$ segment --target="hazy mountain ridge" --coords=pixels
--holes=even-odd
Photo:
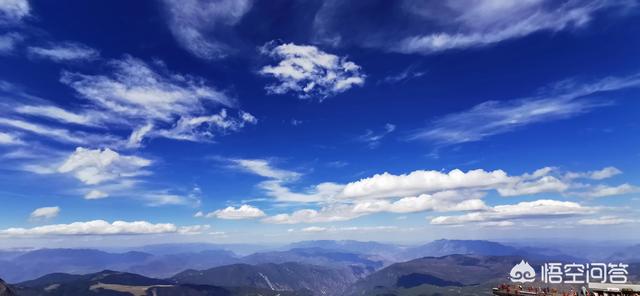
[[[426,257],[412,260],[407,262],[395,263],[376,272],[357,282],[348,289],[345,295],[374,295],[378,294],[401,295],[414,295],[410,290],[423,290],[428,287],[435,294],[446,290],[457,291],[451,294],[466,294],[464,287],[484,285],[489,287],[505,279],[513,265],[518,263],[521,259],[520,257],[508,256],[451,255],[440,257]]]
[[[212,268],[207,270],[187,270],[176,275],[172,278],[176,283],[185,284],[241,286],[269,289],[276,291],[301,291],[315,295],[338,295],[358,279],[353,270],[347,267],[338,267],[334,268],[321,266],[289,262],[289,263],[276,264],[272,263],[255,265],[243,264],[237,264]]]
[[[568,255],[558,249],[509,245],[490,241],[478,240],[438,240],[417,246],[406,246],[374,242],[318,240],[294,243],[275,249],[263,248],[263,250],[246,256],[239,256],[224,245],[187,243],[182,248],[180,244],[153,245],[135,248],[123,253],[113,253],[90,249],[58,249],[22,250],[5,252],[4,260],[0,260],[0,277],[11,283],[21,282],[41,277],[45,275],[54,276],[58,273],[75,274],[89,274],[105,270],[115,270],[137,274],[153,278],[169,278],[186,270],[207,270],[218,267],[237,265],[262,265],[273,264],[280,265],[291,263],[346,272],[344,276],[347,282],[360,280],[383,268],[398,262],[405,262],[424,257],[440,257],[455,254],[482,256],[510,256],[532,261],[588,262]],[[634,262],[639,245],[626,248],[615,248],[609,256],[615,262],[620,261],[626,263]],[[404,282],[410,284],[415,281],[456,282],[457,280],[414,272],[405,275]],[[146,249],[149,253],[140,251]]]

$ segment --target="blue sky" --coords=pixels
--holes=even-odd
[[[464,5],[459,1],[179,1],[41,1],[11,0],[0,3],[0,205],[0,247],[35,246],[133,245],[145,243],[186,241],[272,243],[321,238],[416,242],[439,238],[509,239],[517,237],[603,239],[636,239],[640,201],[639,136],[640,51],[638,3],[634,1],[473,1]]]

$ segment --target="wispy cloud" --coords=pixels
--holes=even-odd
[[[272,41],[261,48],[262,53],[280,61],[276,66],[264,66],[259,73],[266,76],[271,76],[277,79],[279,83],[266,86],[268,93],[277,94],[291,93],[302,99],[315,98],[322,100],[346,91],[355,86],[363,86],[366,76],[361,71],[361,67],[343,57],[327,53],[312,45],[298,45],[291,43],[277,45]]]
[[[8,24],[20,22],[25,17],[29,16],[31,8],[29,2],[26,0],[4,0],[0,2],[0,25],[4,24]]]
[[[168,24],[170,29],[178,43],[192,54],[197,57],[204,59],[214,59],[226,57],[233,51],[233,47],[226,42],[232,41],[226,33],[232,30],[235,25],[239,22],[252,6],[252,1],[248,0],[228,0],[216,1],[188,0],[177,2],[169,0],[165,0],[164,2],[168,15]]]
[[[21,34],[15,33],[5,33],[7,34],[0,35],[0,55],[2,55],[11,54],[14,50],[18,44],[18,43],[22,41],[23,38]]]
[[[454,0],[434,1],[395,1],[386,5],[384,22],[373,22],[351,21],[350,16],[357,14],[368,15],[377,13],[380,8],[378,2],[366,1],[357,1],[357,5],[338,0],[324,1],[314,20],[314,32],[316,41],[326,44],[347,46],[352,45],[409,54],[431,54],[451,50],[485,47],[505,41],[524,37],[539,32],[548,32],[552,33],[579,29],[588,25],[597,13],[614,9],[626,9],[635,5],[634,1],[603,1],[599,0],[569,1],[536,0],[526,1],[458,1]]]
[[[380,145],[380,141],[389,134],[395,131],[396,127],[394,124],[387,123],[384,127],[384,131],[377,133],[371,130],[366,130],[364,134],[356,138],[362,142],[367,143],[368,147],[372,149],[376,148]]]
[[[640,220],[634,219],[624,218],[616,216],[603,216],[595,218],[583,219],[579,220],[578,223],[582,225],[616,225],[632,223],[636,223],[640,221]]]
[[[70,42],[55,43],[45,47],[39,47],[33,46],[26,49],[31,57],[47,59],[57,62],[84,61],[88,61],[98,59],[100,54],[97,50],[82,44]]]
[[[24,144],[24,143],[17,135],[9,133],[0,132],[0,145],[20,145]]]
[[[384,77],[380,82],[390,84],[394,84],[403,82],[416,78],[424,76],[427,73],[424,71],[420,71],[415,69],[416,67],[412,65],[408,67],[402,71],[398,73]]]
[[[475,106],[468,110],[446,115],[434,121],[428,126],[413,133],[409,139],[430,141],[440,145],[448,145],[479,141],[491,136],[508,132],[532,124],[568,118],[588,112],[595,108],[608,105],[609,101],[597,101],[586,97],[599,93],[640,86],[640,74],[620,78],[610,77],[588,84],[578,84],[568,81],[556,85],[537,96],[503,101],[488,101]]]

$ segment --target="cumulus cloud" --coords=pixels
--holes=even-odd
[[[122,155],[110,149],[90,149],[78,147],[58,169],[58,172],[73,174],[75,178],[88,185],[93,185],[122,178],[129,178],[149,174],[143,168],[152,164],[151,160],[135,156],[128,156]]]
[[[168,22],[169,27],[174,37],[181,46],[197,57],[205,59],[213,59],[222,58],[228,55],[234,49],[226,42],[232,42],[232,34],[228,34],[249,10],[252,5],[252,1],[248,0],[223,0],[217,1],[195,0],[188,0],[177,2],[169,0],[165,0],[164,3],[169,15]]]
[[[97,50],[82,44],[70,42],[62,42],[64,43],[54,44],[44,47],[37,47],[33,46],[26,49],[31,57],[47,59],[57,62],[86,61],[94,60],[99,58],[99,53]]]
[[[268,217],[262,220],[266,223],[279,224],[324,223],[352,220],[367,215],[384,212],[395,213],[411,213],[429,211],[480,211],[488,208],[481,199],[485,193],[477,192],[466,192],[444,191],[429,195],[425,194],[418,196],[400,198],[394,201],[388,200],[372,200],[356,201],[352,203],[331,203],[319,209],[304,209],[295,211],[289,214],[280,214]]]
[[[361,67],[346,58],[327,53],[312,45],[297,45],[292,43],[277,45],[269,43],[260,49],[262,53],[279,60],[278,64],[273,66],[269,65],[262,68],[259,73],[266,76],[271,76],[279,81],[266,87],[268,93],[277,94],[292,93],[302,99],[315,98],[322,100],[346,91],[355,86],[363,86],[366,76],[361,73]]]
[[[334,204],[324,207],[319,210],[311,209],[304,209],[295,211],[290,214],[279,214],[267,217],[261,221],[265,223],[276,224],[288,224],[311,223],[321,223],[345,221],[366,215],[366,213],[357,213],[353,211],[351,206],[347,205]]]
[[[11,236],[47,236],[51,235],[60,236],[89,235],[131,235],[154,234],[177,233],[187,234],[199,231],[203,229],[203,227],[186,226],[180,227],[170,223],[161,223],[155,224],[145,221],[135,221],[131,222],[123,221],[115,221],[111,223],[103,220],[92,220],[94,221],[76,222],[68,224],[57,224],[41,226],[30,228],[11,228],[0,230],[0,235]]]
[[[432,195],[424,194],[418,196],[406,197],[394,201],[384,200],[361,201],[354,203],[353,211],[357,213],[376,213],[381,212],[404,213],[408,213],[428,211],[475,211],[484,210],[488,208],[481,199],[485,195],[480,192],[470,192],[470,193],[451,191],[442,191]]]
[[[58,206],[53,206],[55,207],[44,207],[36,209],[30,214],[30,219],[34,220],[47,219],[51,219],[57,217],[61,210]]]
[[[396,175],[388,173],[379,174],[353,182],[347,184],[340,194],[341,198],[349,199],[357,198],[366,199],[399,197],[439,191],[476,188],[480,189],[485,188],[495,188],[513,182],[514,178],[510,177],[503,170],[487,171],[479,169],[466,172],[456,169],[446,173],[435,171],[416,170],[408,174]]]
[[[514,214],[513,219],[528,218],[532,216],[545,216],[542,212],[549,209],[549,217],[564,217],[565,212],[559,211],[578,205],[578,210],[593,211],[576,203],[547,200],[510,205],[491,207],[486,204],[483,199],[490,190],[501,196],[508,197],[533,195],[545,193],[560,193],[564,195],[582,195],[605,196],[609,194],[621,194],[637,188],[627,184],[618,188],[601,185],[575,183],[557,168],[547,167],[519,175],[510,175],[502,170],[487,171],[478,169],[465,172],[457,169],[448,172],[420,170],[398,175],[388,173],[378,174],[345,184],[326,182],[307,187],[297,192],[289,188],[284,180],[293,176],[295,181],[297,176],[275,168],[266,160],[245,163],[243,170],[272,179],[260,182],[258,186],[278,202],[306,203],[312,205],[307,208],[266,217],[262,221],[266,223],[283,224],[314,223],[323,223],[352,220],[364,216],[383,212],[400,214],[432,211],[439,212],[471,212],[467,215],[447,217],[438,219],[433,223],[448,224],[453,219],[475,219],[489,226],[493,224],[507,226],[509,219],[507,212]],[[612,174],[612,169],[574,173],[583,175],[600,177],[604,174]],[[530,207],[541,212],[528,212],[524,209],[521,214],[515,211]]]
[[[505,185],[506,186],[497,189],[498,193],[503,196],[516,196],[537,194],[547,192],[563,192],[569,188],[569,184],[568,184],[553,176],[543,176],[532,181],[524,180]]]
[[[457,216],[439,216],[431,219],[431,224],[444,225],[461,224],[483,222],[492,222],[509,221],[523,219],[537,219],[560,218],[591,214],[596,211],[594,208],[586,207],[574,202],[553,200],[538,200],[529,202],[522,202],[515,204],[495,206],[485,211],[475,212]]]
[[[568,118],[588,112],[594,108],[607,105],[609,103],[590,99],[585,97],[602,92],[611,91],[640,86],[640,75],[637,74],[625,77],[608,77],[590,84],[578,84],[568,81],[555,85],[538,96],[501,101],[488,101],[461,112],[449,114],[437,119],[425,128],[415,131],[409,138],[413,140],[423,140],[432,142],[438,145],[448,145],[479,141],[491,136],[508,132],[527,125],[543,122]]]
[[[223,209],[217,210],[206,215],[206,217],[215,217],[219,219],[234,220],[251,219],[260,218],[266,216],[264,212],[258,208],[250,205],[245,204],[237,208],[230,206]]]

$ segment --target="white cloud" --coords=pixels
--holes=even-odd
[[[188,205],[197,206],[202,202],[199,196],[192,193],[186,195],[174,194],[166,192],[150,192],[148,193],[144,193],[142,197],[146,202],[148,206],[155,207],[165,206],[172,205]]]
[[[606,5],[601,1],[586,1],[587,4],[570,1],[553,8],[549,8],[548,1],[532,0],[534,1],[504,1],[500,2],[492,1],[477,1],[463,4],[450,0],[447,5],[456,18],[446,25],[459,26],[459,33],[443,32],[438,32],[422,35],[417,35],[405,38],[393,50],[404,53],[429,53],[458,48],[478,47],[496,43],[509,39],[522,37],[538,31],[559,31],[569,28],[581,27],[589,22],[593,13]]]
[[[275,169],[267,160],[254,160],[243,164],[242,169],[272,179],[260,182],[258,186],[277,202],[308,203],[317,206],[286,213],[282,213],[264,218],[262,222],[279,224],[322,223],[351,220],[367,215],[386,212],[400,214],[430,211],[443,212],[473,212],[468,215],[438,218],[433,223],[448,223],[454,219],[475,219],[479,222],[492,222],[485,225],[508,226],[508,222],[501,223],[499,218],[512,213],[517,220],[521,217],[546,216],[543,210],[549,210],[549,216],[561,216],[567,213],[559,211],[576,205],[586,212],[594,209],[582,207],[577,203],[542,200],[511,205],[488,207],[483,200],[488,191],[494,191],[504,197],[524,196],[545,193],[561,193],[567,195],[586,195],[585,188],[601,189],[601,195],[625,192],[636,188],[630,185],[613,188],[571,182],[571,178],[564,178],[558,169],[551,167],[544,167],[533,172],[511,176],[501,170],[487,171],[480,169],[464,172],[457,169],[447,172],[419,170],[399,175],[384,173],[345,184],[326,182],[307,187],[298,192],[292,191],[286,184],[287,178],[296,180],[298,176],[287,171]],[[531,213],[524,209],[521,214],[513,209],[532,207]],[[577,172],[586,176],[591,176],[593,172]],[[596,171],[598,176],[609,169]],[[582,190],[577,193],[571,191]]]
[[[403,82],[412,79],[420,77],[426,74],[424,71],[417,71],[415,70],[415,66],[412,65],[401,72],[393,75],[390,75],[381,80],[381,82],[386,83],[393,84]]]
[[[0,35],[0,55],[4,54],[8,54],[12,52],[16,47],[19,42],[23,39],[21,35],[16,33],[8,33],[6,34]]]
[[[462,112],[445,115],[426,127],[417,131],[411,135],[410,139],[431,141],[439,145],[448,145],[479,141],[487,137],[508,132],[527,125],[542,122],[568,118],[587,112],[596,107],[607,105],[607,103],[595,101],[584,97],[602,92],[611,91],[640,86],[640,75],[634,75],[620,78],[612,77],[605,78],[593,83],[579,85],[572,82],[564,82],[554,86],[535,97],[524,98],[501,101],[487,101]]]
[[[171,189],[147,191],[143,191],[138,194],[144,202],[145,201],[147,206],[156,207],[172,205],[179,205],[195,207],[199,207],[202,202],[202,194],[201,190],[198,186],[194,186],[191,190],[187,191]]]
[[[339,196],[346,199],[359,198],[363,199],[384,198],[390,198],[414,195],[418,194],[448,190],[453,190],[477,188],[494,188],[514,182],[514,178],[509,176],[503,170],[487,171],[479,169],[466,172],[456,169],[446,173],[435,171],[416,170],[408,174],[394,175],[389,173],[377,174],[371,177],[352,182],[347,184]]]
[[[348,205],[333,204],[322,208],[320,210],[308,209],[297,210],[290,214],[279,214],[267,217],[261,221],[265,223],[276,224],[288,224],[311,223],[323,223],[345,221],[357,218],[367,214],[363,213],[357,213],[353,211],[352,207]]]
[[[237,167],[243,170],[263,177],[280,180],[294,180],[299,178],[301,174],[296,172],[274,168],[268,160],[260,159],[230,159],[230,162],[234,164]]]
[[[368,144],[369,148],[375,148],[379,146],[380,142],[384,137],[393,132],[396,128],[396,126],[392,124],[388,123],[386,125],[385,123],[384,131],[379,133],[375,133],[371,130],[367,130],[364,135],[359,136],[357,139]]]
[[[370,232],[393,231],[397,231],[399,227],[393,226],[360,226],[338,227],[327,227],[311,226],[300,229],[301,232],[312,233],[331,232],[331,233],[354,232],[360,232],[358,233],[366,232]],[[291,228],[289,232],[293,232],[296,230]]]
[[[76,222],[68,224],[60,224],[48,225],[31,228],[11,228],[0,230],[0,235],[11,236],[44,236],[51,235],[62,236],[85,235],[134,235],[151,234],[180,233],[186,234],[203,229],[200,227],[195,228],[192,226],[179,227],[173,224],[167,223],[161,223],[155,224],[145,221],[135,221],[131,222],[123,221],[115,221],[111,223],[103,220],[95,220],[84,222]]]
[[[54,119],[62,122],[69,123],[84,125],[96,125],[95,121],[98,119],[96,114],[77,114],[55,106],[50,106],[42,105],[38,106],[30,105],[24,105],[16,107],[14,111],[20,114],[32,115]]]
[[[237,131],[241,129],[247,124],[253,124],[257,123],[257,119],[247,112],[240,111],[237,117],[230,116],[224,108],[217,114],[193,117],[187,116],[181,117],[173,127],[169,129],[156,131],[155,134],[171,139],[193,141],[206,141],[214,137],[215,132],[223,133],[229,131]]]
[[[307,188],[301,192],[293,192],[290,188],[286,187],[285,183],[298,180],[303,175],[297,172],[275,168],[269,160],[261,159],[229,159],[233,167],[270,179],[259,183],[258,186],[267,192],[265,193],[280,202],[315,202],[326,201],[333,198],[342,188],[343,185],[330,182],[326,182]]]
[[[584,172],[569,172],[565,174],[565,178],[572,179],[581,178],[585,178],[595,180],[600,180],[607,179],[622,173],[622,171],[614,167],[610,166],[599,170]]]
[[[324,99],[346,91],[355,86],[363,86],[366,76],[362,74],[359,66],[343,57],[338,56],[321,51],[317,47],[308,45],[298,45],[291,43],[274,46],[274,43],[268,43],[260,50],[265,54],[280,60],[276,66],[265,66],[260,71],[261,75],[272,76],[277,79],[279,83],[268,85],[266,88],[269,93],[278,94],[292,93],[303,99],[312,98]]]
[[[79,180],[88,185],[93,185],[122,178],[127,178],[149,174],[143,168],[149,166],[152,162],[147,159],[135,156],[125,156],[107,148],[103,150],[97,149],[94,150],[80,147],[78,147],[57,170],[61,173],[71,173]]]
[[[462,224],[478,222],[490,222],[509,221],[523,219],[543,219],[568,217],[591,214],[595,212],[595,208],[586,207],[574,202],[551,200],[537,200],[529,202],[521,202],[516,204],[495,206],[485,211],[475,212],[457,216],[439,216],[431,219],[431,224],[445,225],[458,224]]]
[[[65,43],[54,44],[47,47],[30,47],[27,49],[29,54],[34,57],[48,59],[57,62],[80,61],[87,61],[94,60],[99,58],[99,52],[92,48],[82,44],[70,42],[63,42]]]
[[[617,186],[599,185],[594,186],[589,188],[586,192],[577,193],[578,195],[591,198],[605,197],[610,196],[621,195],[630,193],[639,192],[640,190],[638,187],[626,183]]]
[[[3,125],[29,132],[35,134],[52,138],[54,140],[61,142],[79,144],[83,144],[96,141],[96,137],[79,132],[72,132],[68,130],[60,128],[56,128],[28,122],[23,120],[4,118],[0,118],[0,125]],[[107,142],[111,140],[110,137],[104,137],[104,141]]]
[[[169,15],[169,26],[171,31],[178,42],[181,46],[197,57],[205,59],[213,59],[225,57],[231,52],[233,47],[224,42],[229,38],[222,38],[229,34],[224,34],[240,21],[244,15],[248,12],[253,2],[249,0],[224,0],[216,1],[194,0],[186,0],[178,2],[166,0],[164,2]]]
[[[393,52],[412,54],[430,54],[455,49],[477,48],[496,44],[500,42],[524,37],[539,32],[553,33],[583,28],[590,23],[596,14],[634,8],[636,3],[632,1],[610,1],[592,0],[570,1],[536,0],[508,1],[479,0],[475,1],[463,1],[453,0],[431,1],[399,0],[385,3],[384,21],[366,22],[351,19],[353,15],[377,15],[381,12],[379,3],[374,1],[351,1],[329,0],[323,2],[314,19],[314,41],[335,46],[360,46],[366,48],[377,48]]]
[[[141,60],[126,55],[122,60],[115,60],[110,63],[114,70],[113,74],[109,76],[99,75],[87,75],[78,73],[64,72],[61,81],[75,89],[79,94],[104,108],[125,116],[147,120],[157,120],[171,123],[176,116],[198,113],[203,110],[203,103],[207,102],[229,106],[234,105],[233,101],[224,94],[213,88],[205,85],[201,79],[177,74],[162,75]]]
[[[215,211],[206,215],[208,217],[215,217],[219,219],[235,220],[260,218],[266,216],[264,212],[258,208],[245,204],[237,208],[229,206],[229,207]]]
[[[53,206],[55,207],[45,207],[39,208],[35,210],[30,214],[30,218],[33,220],[44,219],[51,219],[57,217],[60,212],[60,208],[57,206]]]
[[[153,129],[153,125],[152,123],[148,123],[132,131],[130,135],[126,146],[129,148],[136,148],[140,147],[145,136],[146,135]]]
[[[323,232],[327,231],[327,228],[325,227],[312,226],[308,227],[301,229],[302,232]]]
[[[209,111],[212,106],[232,108],[236,105],[236,101],[217,89],[207,85],[204,79],[170,72],[165,65],[158,61],[153,66],[129,55],[123,58],[109,62],[114,72],[109,75],[90,75],[63,71],[61,81],[74,89],[82,96],[94,104],[94,109],[103,115],[101,120],[114,124],[128,127],[133,129],[128,141],[124,145],[131,148],[139,147],[145,137],[165,137],[178,140],[201,141],[209,141],[218,133],[237,131],[247,124],[254,124],[258,121],[254,116],[241,110],[237,110],[237,115],[229,114],[225,108],[215,113]]]
[[[303,202],[301,203],[328,201],[334,198],[342,189],[344,185],[328,182],[321,183],[317,185],[307,188],[301,192],[294,192],[283,184],[281,180],[272,180],[259,183],[259,187],[265,190],[267,195],[274,197],[277,201],[286,202]]]
[[[25,143],[17,136],[13,134],[9,133],[0,132],[0,145],[21,145]]]
[[[409,213],[429,211],[477,211],[489,209],[480,198],[485,194],[481,192],[467,192],[443,191],[430,195],[425,194],[414,197],[406,197],[398,199],[394,201],[386,200],[371,200],[357,201],[353,203],[331,203],[317,210],[313,209],[304,209],[295,211],[290,214],[280,214],[268,217],[262,220],[266,223],[280,224],[319,223],[325,223],[350,220],[367,215],[384,212],[397,213]]]
[[[631,219],[618,217],[616,216],[602,216],[597,218],[583,219],[578,221],[579,224],[586,225],[617,225],[621,224],[634,223],[639,221],[637,220]]]
[[[109,197],[109,194],[105,192],[98,190],[91,190],[84,195],[84,199],[91,200],[101,199]]]
[[[497,191],[503,196],[516,196],[537,194],[541,193],[550,192],[562,192],[568,189],[569,185],[555,177],[551,176],[543,176],[533,181],[521,180],[521,181],[506,185],[500,188],[497,188]]]
[[[30,6],[28,0],[2,0],[0,3],[0,24],[9,24],[19,22],[30,14]]]
[[[363,201],[355,202],[353,211],[357,213],[368,213],[368,214],[381,212],[404,213],[408,213],[428,211],[475,211],[484,210],[488,208],[480,198],[485,194],[478,192],[473,192],[469,193],[452,191],[441,191],[432,195],[424,194],[417,196],[401,198],[395,201],[383,200]]]

